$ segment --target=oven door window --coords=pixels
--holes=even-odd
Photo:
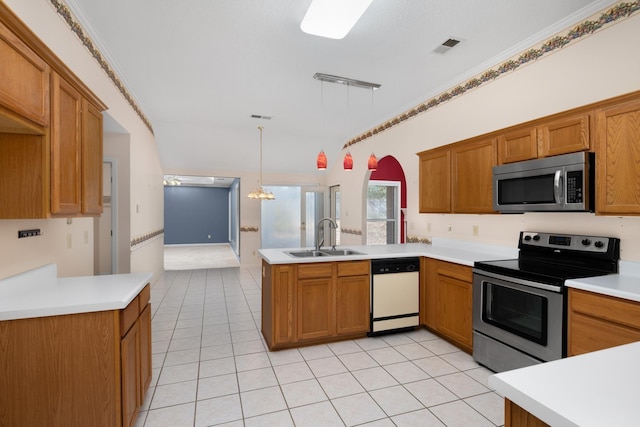
[[[483,288],[482,315],[483,321],[536,343],[547,346],[547,311],[548,302],[546,298],[539,295],[489,282],[483,281]]]

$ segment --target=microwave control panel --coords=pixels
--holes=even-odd
[[[566,174],[566,203],[583,203],[583,171],[568,171]]]

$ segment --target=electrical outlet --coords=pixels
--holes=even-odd
[[[473,225],[472,229],[473,231],[473,236],[478,236],[479,232],[479,228],[478,225]]]
[[[84,243],[85,245],[89,243],[89,235],[88,230],[84,230]]]
[[[447,232],[448,230],[448,232],[452,232],[452,226],[449,225],[448,228]]]
[[[69,233],[67,233],[66,238],[67,244],[67,248],[70,249],[72,248],[72,235]]]
[[[18,238],[23,238],[28,237],[39,236],[42,234],[40,229],[30,229],[28,230],[19,230],[18,233]]]

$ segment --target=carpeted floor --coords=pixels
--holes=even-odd
[[[205,244],[201,245],[164,245],[164,270],[186,270],[237,267],[241,266],[239,261],[229,244]]]

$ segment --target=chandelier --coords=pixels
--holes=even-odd
[[[262,185],[262,140],[263,126],[258,127],[260,134],[260,164],[259,187],[254,189],[248,194],[248,198],[258,200],[275,200],[275,197],[272,192],[265,191]]]

